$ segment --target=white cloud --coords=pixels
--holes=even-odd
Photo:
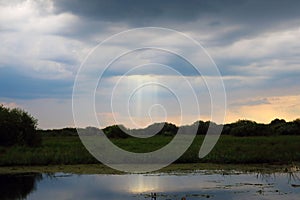
[[[247,65],[260,63],[263,62],[269,62],[275,60],[284,60],[289,61],[290,59],[294,59],[298,58],[300,53],[299,50],[300,46],[300,42],[298,39],[300,36],[300,28],[292,28],[294,29],[280,30],[280,31],[262,34],[250,39],[242,39],[235,42],[226,46],[209,48],[209,50],[213,56],[218,60],[219,59],[224,62],[228,61],[235,60],[238,66],[243,66],[243,64],[238,64],[247,62]],[[222,65],[222,63],[219,64]]]
[[[16,4],[0,4],[0,25],[2,30],[0,33],[0,38],[2,42],[0,48],[0,66],[9,67],[16,67],[24,71],[29,71],[28,75],[35,76],[39,76],[43,78],[61,78],[72,77],[76,69],[79,62],[83,57],[86,52],[87,45],[73,39],[60,36],[57,34],[71,32],[74,24],[78,20],[76,16],[69,13],[64,13],[57,15],[54,13],[53,8],[52,1],[34,1],[28,0],[26,1],[22,1]]]

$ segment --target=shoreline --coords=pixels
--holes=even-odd
[[[294,163],[293,165],[281,164],[267,164],[269,163],[261,164],[224,164],[202,163],[187,163],[185,164],[172,164],[158,171],[152,172],[150,174],[163,173],[190,173],[202,171],[209,171],[215,173],[229,173],[235,171],[235,172],[252,173],[263,173],[267,174],[276,173],[291,173],[298,172],[300,168],[300,163]],[[104,174],[115,175],[128,174],[130,173],[121,172],[110,168],[102,164],[78,164],[74,165],[55,165],[33,166],[0,166],[0,174],[8,174],[31,173],[59,173],[84,174]]]

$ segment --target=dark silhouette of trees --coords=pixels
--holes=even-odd
[[[210,122],[209,121],[205,122],[200,120],[196,122],[192,125],[195,126],[199,125],[198,126],[197,135],[205,135],[207,132]]]
[[[42,130],[38,130],[39,133],[44,135],[47,136],[77,136],[78,134],[76,128],[64,128],[60,129],[54,129]]]
[[[179,128],[175,125],[171,123],[165,122],[161,122],[163,123],[155,123],[151,125],[150,125],[143,130],[148,133],[153,133],[151,132],[159,130],[157,134],[160,135],[173,136],[177,133],[178,129]]]
[[[298,119],[295,120],[291,122],[287,122],[283,119],[274,119],[268,124],[263,124],[248,120],[239,120],[236,122],[229,124],[224,125],[223,132],[223,134],[237,136],[265,136],[286,135],[300,135],[300,120]]]
[[[39,134],[38,135],[36,129],[37,127],[37,120],[27,112],[21,109],[17,108],[11,109],[7,108],[0,104],[0,145],[5,146],[9,146],[17,144],[19,145],[38,146],[41,142],[41,138]]]
[[[268,124],[258,123],[254,121],[248,120],[239,120],[235,122],[227,124],[221,125],[215,123],[210,121],[202,121],[200,120],[190,125],[181,126],[187,134],[197,129],[197,135],[206,135],[209,127],[211,132],[214,132],[214,129],[219,131],[222,127],[222,135],[230,135],[239,137],[260,136],[292,135],[300,135],[300,118],[293,121],[287,122],[283,119],[274,119]],[[103,129],[106,136],[110,138],[130,138],[134,136],[142,135],[146,136],[151,135],[175,136],[179,128],[175,124],[164,122],[152,124],[145,128],[137,129],[129,129],[122,125],[115,125],[109,126]],[[77,135],[77,132],[75,128],[63,128],[65,129],[42,130],[38,130],[41,134],[49,136],[70,136]]]
[[[248,120],[238,120],[237,122],[230,124],[230,127],[231,129],[229,134],[235,136],[253,136],[257,133],[258,129],[258,124],[256,122]]]
[[[111,125],[113,126],[109,126],[103,129],[103,132],[108,136],[106,137],[113,138],[126,138],[131,137],[122,130],[126,130],[126,128],[122,125]],[[122,129],[120,128],[121,126],[122,128]]]
[[[42,174],[31,173],[27,173],[29,174],[1,174],[0,177],[0,186],[1,184],[0,191],[0,199],[26,199],[26,197],[36,189],[36,183],[43,179]]]
[[[274,119],[269,125],[273,132],[273,134],[278,135],[300,135],[300,119],[296,119],[296,120],[289,122],[284,121],[286,120],[280,119]]]
[[[103,132],[110,138],[125,138],[132,137],[131,135],[127,134],[128,133],[130,133],[133,135],[148,135],[152,134],[158,130],[157,135],[174,136],[177,132],[178,131],[178,127],[175,125],[174,124],[165,122],[166,123],[156,123],[152,124],[145,128],[141,129],[128,129],[124,126],[122,125],[115,125],[109,126],[103,129]],[[124,131],[128,132],[126,133],[125,133]]]
[[[300,118],[290,122],[286,122],[285,120],[281,119],[275,119],[268,124],[258,123],[254,121],[248,120],[239,120],[235,122],[228,124],[223,125],[222,135],[229,135],[241,137],[258,136],[265,136],[288,135],[300,135]],[[156,130],[160,127],[160,131],[156,134],[160,135],[173,136],[177,133],[179,128],[175,125],[170,123],[155,123],[143,129],[132,129],[134,130],[127,129],[127,131],[137,131],[143,134],[149,134]],[[221,126],[213,122],[207,121],[205,122],[200,120],[191,125],[184,126],[187,128],[198,126],[197,135],[206,135],[209,125],[213,129],[214,127]],[[132,137],[125,133],[116,125],[110,126],[104,129],[104,131],[109,137],[114,138],[123,138]],[[124,131],[125,127],[122,128]]]

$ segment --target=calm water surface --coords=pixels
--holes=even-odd
[[[187,200],[200,199],[214,199],[218,200],[231,199],[268,199],[272,200],[281,199],[297,200],[300,199],[300,173],[281,173],[269,174],[247,173],[239,173],[235,172],[226,174],[220,172],[200,171],[196,173],[173,174],[121,175],[78,175],[58,173],[49,175],[45,174],[30,174],[0,175],[0,182],[1,186],[0,193],[0,199],[23,199],[38,200],[42,199],[46,200],[59,199],[95,199],[118,200],[151,200],[150,194],[155,192],[157,195],[157,200],[179,200],[185,196]]]

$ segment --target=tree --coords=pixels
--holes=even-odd
[[[238,120],[237,122],[233,123],[229,126],[231,126],[230,134],[236,136],[254,136],[263,135],[267,135],[270,133],[266,133],[269,131],[266,131],[266,126],[262,124],[258,124],[254,121],[248,120]]]
[[[17,144],[19,145],[38,146],[41,142],[41,138],[39,134],[38,135],[36,129],[37,127],[37,120],[31,115],[25,111],[21,109],[17,108],[12,109],[4,107],[3,105],[0,105],[0,145],[5,146],[9,146]]]
[[[287,122],[283,119],[279,119],[277,118],[273,120],[272,120],[270,124],[271,126],[275,126],[284,124]]]
[[[122,125],[111,125],[113,126],[109,126],[103,129],[103,132],[108,136],[106,137],[113,138],[127,138],[130,136],[127,134],[122,130],[128,130]]]

